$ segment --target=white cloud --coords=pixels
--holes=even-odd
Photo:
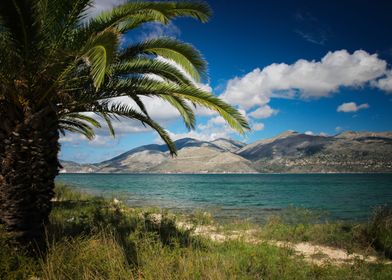
[[[138,40],[142,41],[164,36],[167,37],[177,38],[181,35],[181,31],[180,30],[176,25],[171,22],[165,25],[157,22],[151,22],[144,24],[141,28],[141,30],[143,35],[138,36]]]
[[[66,133],[66,135],[61,137],[60,139],[60,143],[64,144],[66,143],[72,146],[78,146],[84,143],[89,143],[89,145],[96,147],[108,147],[118,143],[118,139],[107,135],[103,135],[97,134],[96,135],[93,140],[88,140],[84,135],[75,133]]]
[[[366,109],[369,108],[369,104],[365,103],[360,105],[358,105],[354,102],[347,102],[349,103],[344,103],[338,106],[337,111],[338,112],[356,112],[362,109]]]
[[[277,114],[278,112],[279,111],[272,108],[268,105],[265,105],[255,110],[250,113],[249,112],[249,117],[250,116],[257,119],[261,119],[268,118],[272,116]]]
[[[257,131],[263,130],[265,126],[264,125],[263,123],[253,123],[251,127],[252,130]]]
[[[221,125],[225,125],[226,123],[226,122],[223,117],[219,116],[217,116],[213,118],[208,121],[212,123],[210,124]]]
[[[192,138],[205,141],[212,141],[216,139],[223,138],[230,138],[234,135],[237,135],[235,131],[231,128],[221,116],[216,116],[211,118],[204,124],[199,124],[195,130],[183,133],[175,133],[168,131],[171,138],[175,140],[183,138]],[[158,137],[155,142],[162,143],[162,140]]]
[[[231,134],[226,131],[222,130],[218,130],[210,134],[200,131],[191,131],[184,133],[174,133],[169,131],[170,136],[174,141],[179,139],[186,138],[191,138],[203,141],[212,141],[221,138],[229,138]],[[163,142],[160,138],[155,140],[158,143],[163,143]]]
[[[303,134],[310,135],[314,135],[314,132],[312,131],[307,131]]]
[[[126,134],[151,132],[153,131],[148,125],[144,126],[140,121],[125,118],[121,118],[118,120],[112,120],[112,124],[116,134],[116,138],[114,138],[110,135],[109,130],[103,119],[101,119],[93,113],[87,112],[86,115],[93,117],[100,121],[103,128],[95,129],[96,135],[94,139],[90,141],[83,135],[72,133],[68,133],[64,136],[61,137],[61,143],[66,143],[72,145],[79,145],[83,143],[88,143],[93,146],[105,146],[112,145]],[[211,117],[205,125],[199,124],[197,131],[193,131],[183,134],[184,137],[192,137],[205,140],[209,140],[227,136],[234,132],[227,125],[224,119],[215,112],[198,106],[195,111],[197,116],[209,116]],[[143,96],[140,97],[145,106],[151,118],[164,126],[175,120],[180,119],[180,114],[175,108],[165,101],[163,99]],[[125,96],[111,99],[112,104],[121,104],[128,105],[140,112],[139,108],[131,98]]]
[[[374,86],[388,93],[392,93],[392,71],[389,71],[386,75],[386,76],[374,82],[373,85]]]
[[[335,126],[335,131],[338,132],[340,132],[344,130],[342,127],[338,126],[336,128]]]
[[[264,105],[269,103],[271,95],[271,91],[266,88],[264,75],[261,70],[257,68],[243,77],[241,78],[237,77],[231,80],[229,80],[225,91],[221,96],[224,100],[230,103],[238,105],[246,109],[249,109],[255,106],[260,105]]]
[[[88,17],[92,17],[97,15],[102,12],[106,10],[108,10],[118,5],[122,4],[126,2],[126,0],[95,0],[94,3],[88,11]]]
[[[61,142],[73,145],[78,145],[82,143],[88,143],[93,146],[103,146],[113,144],[113,141],[118,141],[124,135],[132,133],[138,133],[149,132],[153,130],[149,126],[145,126],[139,121],[126,118],[121,118],[118,120],[112,120],[112,124],[116,134],[116,138],[114,138],[110,135],[109,130],[104,121],[93,113],[83,113],[97,119],[102,124],[102,128],[95,130],[96,134],[95,138],[91,141],[82,135],[73,133],[68,133],[64,136],[61,137]],[[145,104],[146,110],[150,113],[150,117],[160,123],[165,124],[180,117],[180,115],[176,109],[162,99],[146,97],[140,97]],[[129,97],[120,97],[118,98],[113,98],[113,104],[119,103],[128,105],[140,111],[137,107],[136,103]]]
[[[226,90],[221,96],[222,98],[230,103],[238,105],[247,110],[256,106],[262,106],[267,104],[272,97],[279,97],[292,98],[297,96],[301,98],[316,98],[327,97],[338,91],[340,87],[360,87],[365,85],[365,84],[385,75],[387,64],[384,60],[379,59],[376,54],[370,54],[362,50],[358,50],[351,54],[345,50],[329,52],[319,61],[301,59],[292,64],[278,63],[272,64],[262,69],[258,68],[242,77],[237,77],[229,81]]]

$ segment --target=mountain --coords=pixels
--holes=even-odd
[[[96,172],[98,168],[97,167],[95,164],[81,164],[71,161],[66,161],[60,160],[60,165],[61,163],[62,168],[60,171],[60,173],[92,173]]]
[[[170,156],[166,145],[153,144],[138,147],[109,160],[94,164],[80,164],[62,160],[63,172],[76,173],[96,172],[107,173],[248,173],[263,172],[267,173],[278,172],[299,173],[330,172],[392,172],[392,132],[357,132],[349,131],[333,136],[308,135],[292,131],[287,131],[275,137],[258,141],[248,145],[241,142],[223,138],[212,141],[202,141],[190,138],[186,138],[175,141],[178,151],[178,156],[174,158]]]
[[[237,152],[237,154],[253,162],[255,169],[260,172],[359,172],[392,172],[392,132],[372,133],[374,132],[354,132],[350,131],[333,136],[321,136],[301,134],[294,132],[286,132],[272,139],[263,140],[244,147]]]

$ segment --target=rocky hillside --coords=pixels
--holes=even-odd
[[[175,142],[178,149],[178,157],[171,158],[166,146],[155,144],[138,147],[109,160],[100,163],[87,165],[70,162],[61,162],[64,167],[63,172],[102,172],[131,173],[225,173],[286,172],[290,173],[305,172],[392,172],[392,132],[373,133],[369,132],[346,132],[333,136],[319,136],[302,134],[292,131],[287,131],[273,138],[266,139],[247,145],[243,143],[226,139],[218,139],[211,142],[201,141],[189,138],[180,139]]]

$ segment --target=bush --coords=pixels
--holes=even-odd
[[[367,232],[369,240],[372,243],[376,250],[383,252],[387,257],[392,258],[392,208],[387,206],[382,206],[376,208],[369,223]]]

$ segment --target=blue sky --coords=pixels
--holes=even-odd
[[[237,1],[214,0],[209,2],[215,14],[209,23],[203,24],[191,19],[178,19],[166,26],[151,23],[126,36],[124,41],[129,42],[159,36],[171,36],[190,43],[199,49],[209,64],[209,78],[200,85],[240,109],[248,118],[253,130],[242,137],[232,132],[217,115],[205,110],[198,110],[198,125],[195,131],[188,132],[175,111],[159,100],[148,100],[147,104],[152,116],[168,129],[174,139],[192,137],[207,140],[224,137],[250,142],[273,136],[286,130],[294,130],[307,133],[332,135],[347,130],[392,131],[392,74],[391,70],[392,54],[392,39],[389,28],[392,24],[392,1],[348,1],[269,1],[243,0],[239,5]],[[118,132],[116,139],[111,138],[105,130],[98,130],[96,139],[90,142],[78,135],[68,134],[62,138],[61,158],[81,162],[96,162],[107,159],[140,145],[159,142],[157,135],[135,122],[126,121],[116,124]],[[117,4],[121,0],[98,0],[91,12],[96,13]]]

